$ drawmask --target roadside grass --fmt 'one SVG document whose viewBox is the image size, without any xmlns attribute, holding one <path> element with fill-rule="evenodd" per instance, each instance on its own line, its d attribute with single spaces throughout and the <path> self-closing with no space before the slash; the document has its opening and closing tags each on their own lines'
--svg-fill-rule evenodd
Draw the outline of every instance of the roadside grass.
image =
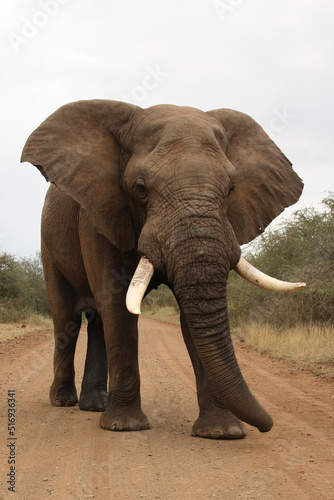
<svg viewBox="0 0 334 500">
<path fill-rule="evenodd" d="M 334 380 L 334 326 L 330 324 L 326 326 L 321 324 L 299 325 L 292 327 L 275 327 L 269 324 L 260 324 L 253 322 L 254 323 L 240 325 L 233 329 L 232 337 L 242 341 L 243 345 L 269 357 L 287 362 L 297 370 L 304 371 L 311 371 L 314 375 L 321 376 L 329 380 Z M 174 324 L 180 324 L 178 311 L 173 307 L 166 306 L 151 308 L 145 307 L 143 311 L 143 315 L 159 320 L 168 322 Z"/>
<path fill-rule="evenodd" d="M 252 323 L 240 326 L 233 330 L 233 336 L 244 342 L 249 347 L 256 351 L 274 358 L 288 361 L 297 368 L 303 370 L 310 370 L 316 375 L 323 375 L 327 378 L 334 378 L 334 325 L 319 325 L 315 324 L 305 325 L 299 325 L 288 328 L 275 328 L 273 325 Z"/>
<path fill-rule="evenodd" d="M 166 306 L 164 307 L 152 309 L 143 310 L 143 315 L 144 315 L 153 319 L 159 320 L 178 325 L 180 324 L 180 321 L 179 312 L 175 310 L 175 308 L 171 306 Z"/>
<path fill-rule="evenodd" d="M 53 327 L 52 319 L 50 317 L 41 315 L 36 313 L 32 313 L 32 314 L 23 320 L 16 322 L 0 323 L 0 342 L 17 337 L 25 335 L 37 330 L 43 330 L 52 329 Z"/>
</svg>

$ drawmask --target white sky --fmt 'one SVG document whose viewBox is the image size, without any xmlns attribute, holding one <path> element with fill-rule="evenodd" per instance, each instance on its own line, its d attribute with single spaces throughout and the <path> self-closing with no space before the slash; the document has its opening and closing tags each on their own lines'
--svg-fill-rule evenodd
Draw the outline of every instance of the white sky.
<svg viewBox="0 0 334 500">
<path fill-rule="evenodd" d="M 0 4 L 1 83 L 0 214 L 0 252 L 7 252 L 22 256 L 30 256 L 40 249 L 40 216 L 47 184 L 36 168 L 27 163 L 19 164 L 21 152 L 27 137 L 44 119 L 64 103 L 84 99 L 101 98 L 130 101 L 145 108 L 155 104 L 168 103 L 193 106 L 205 110 L 227 107 L 248 113 L 263 126 L 290 160 L 306 185 L 299 203 L 284 213 L 320 202 L 326 193 L 334 191 L 333 104 L 334 83 L 333 48 L 334 4 L 333 0 L 171 0 L 164 2 L 148 0 L 12 0 Z"/>
</svg>

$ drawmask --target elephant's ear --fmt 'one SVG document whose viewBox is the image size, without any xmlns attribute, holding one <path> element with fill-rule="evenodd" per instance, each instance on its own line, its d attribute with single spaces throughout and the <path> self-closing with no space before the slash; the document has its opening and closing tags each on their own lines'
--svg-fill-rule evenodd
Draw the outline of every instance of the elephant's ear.
<svg viewBox="0 0 334 500">
<path fill-rule="evenodd" d="M 121 250 L 131 250 L 136 243 L 130 214 L 125 197 L 120 185 L 121 164 L 121 148 L 128 149 L 121 141 L 130 134 L 125 133 L 131 125 L 132 117 L 140 108 L 120 102 L 104 100 L 91 100 L 74 102 L 61 107 L 41 124 L 29 137 L 23 150 L 21 161 L 27 161 L 35 165 L 47 179 L 79 203 L 85 210 L 91 224 Z"/>
<path fill-rule="evenodd" d="M 236 170 L 235 190 L 231 192 L 228 203 L 228 216 L 240 244 L 247 243 L 263 232 L 267 225 L 287 207 L 295 203 L 299 198 L 302 192 L 303 184 L 300 178 L 293 170 L 290 162 L 260 126 L 248 115 L 228 109 L 221 109 L 207 112 L 212 116 L 222 125 L 226 132 L 227 139 L 226 154 L 229 160 L 234 166 Z"/>
</svg>

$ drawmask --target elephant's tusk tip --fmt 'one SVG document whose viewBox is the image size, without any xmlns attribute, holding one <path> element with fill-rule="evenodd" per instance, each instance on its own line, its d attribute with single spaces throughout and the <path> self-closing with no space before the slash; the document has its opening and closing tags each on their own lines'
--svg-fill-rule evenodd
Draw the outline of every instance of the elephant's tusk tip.
<svg viewBox="0 0 334 500">
<path fill-rule="evenodd" d="M 285 290 L 284 291 L 288 293 L 298 292 L 299 291 L 303 289 L 303 288 L 307 286 L 306 283 L 299 282 L 301 283 L 290 283 L 291 286 Z"/>
<path fill-rule="evenodd" d="M 133 289 L 130 289 L 127 294 L 126 299 L 126 306 L 128 311 L 132 314 L 136 315 L 140 315 L 141 313 L 141 301 L 140 297 L 136 296 Z"/>
<path fill-rule="evenodd" d="M 133 305 L 127 305 L 127 308 L 130 313 L 135 315 L 139 315 L 141 314 L 141 310 L 139 306 L 135 305 L 131 306 Z"/>
<path fill-rule="evenodd" d="M 141 315 L 141 310 L 139 309 L 135 309 L 128 311 L 132 314 L 137 315 Z"/>
</svg>

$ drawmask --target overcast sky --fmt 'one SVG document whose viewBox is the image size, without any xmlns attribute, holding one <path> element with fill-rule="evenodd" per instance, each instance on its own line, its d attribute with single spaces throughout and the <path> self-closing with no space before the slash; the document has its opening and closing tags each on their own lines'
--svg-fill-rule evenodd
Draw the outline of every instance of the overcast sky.
<svg viewBox="0 0 334 500">
<path fill-rule="evenodd" d="M 330 191 L 334 191 L 333 105 L 334 81 L 334 53 L 333 46 L 334 4 L 332 0 L 173 0 L 166 1 L 141 0 L 12 0 L 0 4 L 2 74 L 1 79 L 1 119 L 0 252 L 14 253 L 18 256 L 32 256 L 40 247 L 40 217 L 47 184 L 36 168 L 27 163 L 19 164 L 21 152 L 27 137 L 44 119 L 64 103 L 84 99 L 102 98 L 129 101 L 145 108 L 155 104 L 167 103 L 192 106 L 205 110 L 227 107 L 248 113 L 262 125 L 292 162 L 305 184 L 303 195 L 293 209 L 316 204 Z"/>
</svg>

